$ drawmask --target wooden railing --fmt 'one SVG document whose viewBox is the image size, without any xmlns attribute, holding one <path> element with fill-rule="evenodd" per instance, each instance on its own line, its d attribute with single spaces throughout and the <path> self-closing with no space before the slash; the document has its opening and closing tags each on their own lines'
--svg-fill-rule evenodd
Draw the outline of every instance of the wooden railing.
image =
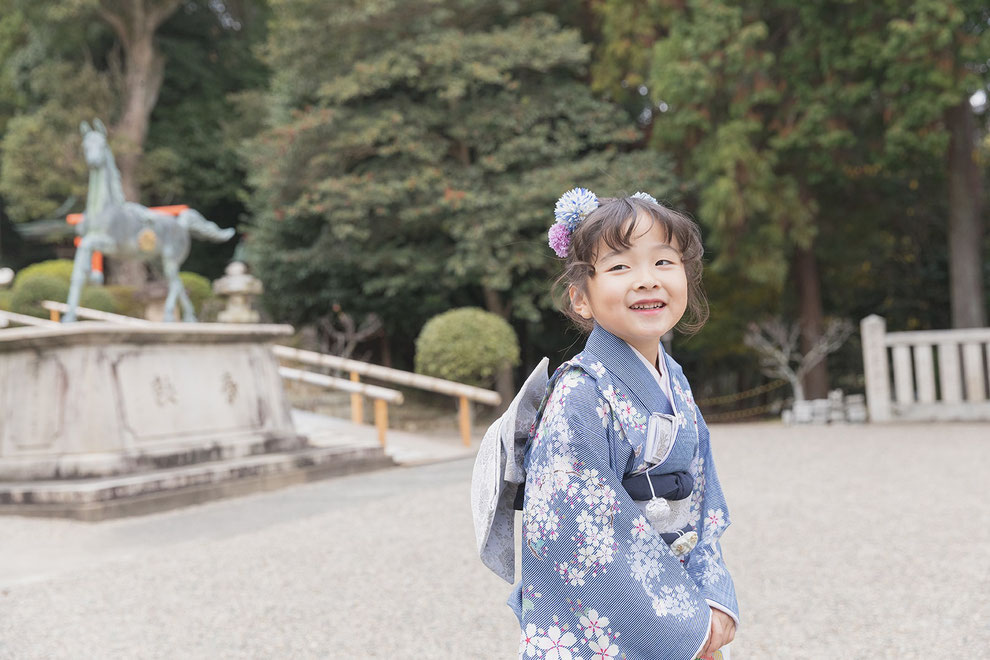
<svg viewBox="0 0 990 660">
<path fill-rule="evenodd" d="M 283 379 L 306 383 L 330 389 L 340 390 L 352 392 L 352 396 L 367 396 L 374 399 L 374 418 L 380 444 L 384 447 L 386 443 L 386 433 L 388 426 L 388 403 L 403 404 L 403 394 L 398 391 L 363 383 L 355 383 L 351 381 L 311 372 L 282 366 L 278 370 Z"/>
<path fill-rule="evenodd" d="M 914 420 L 990 420 L 990 328 L 981 328 L 887 333 L 885 319 L 872 314 L 861 321 L 861 330 L 868 406 L 871 421 Z"/>
<path fill-rule="evenodd" d="M 470 447 L 471 419 L 470 401 L 474 401 L 493 406 L 498 406 L 502 399 L 497 392 L 460 383 L 326 354 L 277 345 L 272 350 L 280 358 L 314 366 L 326 367 L 349 373 L 351 382 L 359 383 L 361 375 L 387 382 L 457 397 L 459 410 L 459 427 L 463 443 Z M 352 421 L 359 424 L 363 419 L 363 406 L 360 394 L 354 393 L 351 400 Z"/>
<path fill-rule="evenodd" d="M 1 310 L 0 311 L 0 327 L 4 327 L 11 323 L 24 326 L 39 327 L 45 327 L 58 328 L 60 324 L 32 316 Z"/>
<path fill-rule="evenodd" d="M 86 319 L 132 325 L 148 325 L 152 322 L 143 319 L 86 308 L 77 308 L 77 316 Z M 41 306 L 49 311 L 50 315 L 50 320 L 54 322 L 59 322 L 61 315 L 68 311 L 68 304 L 59 302 L 46 300 L 41 302 Z"/>
</svg>

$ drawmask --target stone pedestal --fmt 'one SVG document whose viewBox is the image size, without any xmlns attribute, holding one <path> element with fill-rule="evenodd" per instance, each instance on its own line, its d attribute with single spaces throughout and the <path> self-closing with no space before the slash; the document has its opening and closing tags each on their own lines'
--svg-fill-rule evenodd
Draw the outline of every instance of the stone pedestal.
<svg viewBox="0 0 990 660">
<path fill-rule="evenodd" d="M 154 324 L 135 326 L 87 322 L 52 328 L 19 328 L 0 331 L 0 513 L 12 506 L 93 519 L 101 517 L 100 507 L 126 513 L 119 500 L 185 493 L 177 502 L 189 502 L 189 491 L 213 488 L 219 496 L 245 490 L 230 483 L 249 477 L 271 485 L 307 478 L 296 473 L 312 468 L 327 472 L 330 453 L 309 446 L 307 439 L 295 432 L 270 341 L 293 332 L 291 326 L 204 324 Z M 361 460 L 383 463 L 384 456 L 368 456 Z"/>
</svg>

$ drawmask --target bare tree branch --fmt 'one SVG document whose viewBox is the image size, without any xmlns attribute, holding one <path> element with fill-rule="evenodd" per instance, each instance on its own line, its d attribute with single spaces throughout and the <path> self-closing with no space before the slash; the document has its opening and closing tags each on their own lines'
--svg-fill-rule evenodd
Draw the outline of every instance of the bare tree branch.
<svg viewBox="0 0 990 660">
<path fill-rule="evenodd" d="M 779 319 L 773 319 L 760 323 L 751 323 L 744 338 L 744 343 L 755 350 L 760 356 L 761 371 L 771 378 L 783 378 L 789 381 L 793 389 L 795 400 L 804 400 L 803 376 L 828 355 L 838 349 L 846 340 L 853 331 L 853 324 L 846 319 L 832 319 L 828 321 L 822 336 L 807 354 L 802 356 L 797 349 L 800 333 L 800 327 L 797 323 L 789 324 Z"/>
<path fill-rule="evenodd" d="M 125 21 L 120 15 L 112 12 L 102 3 L 97 10 L 99 15 L 113 30 L 120 40 L 125 49 L 129 49 L 131 42 L 131 34 Z"/>
</svg>

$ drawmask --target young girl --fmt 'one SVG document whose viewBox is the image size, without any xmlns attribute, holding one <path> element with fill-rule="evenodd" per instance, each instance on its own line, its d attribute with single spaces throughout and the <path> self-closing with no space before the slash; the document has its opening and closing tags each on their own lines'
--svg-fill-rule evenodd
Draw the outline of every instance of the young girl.
<svg viewBox="0 0 990 660">
<path fill-rule="evenodd" d="M 570 293 L 568 315 L 591 332 L 583 351 L 559 367 L 550 379 L 516 466 L 511 463 L 511 440 L 505 444 L 501 484 L 490 500 L 510 501 L 524 469 L 522 579 L 508 601 L 521 623 L 520 658 L 607 658 L 685 660 L 700 657 L 726 657 L 738 620 L 735 591 L 718 543 L 730 520 L 713 464 L 708 431 L 680 366 L 665 353 L 659 339 L 672 328 L 698 329 L 708 312 L 700 286 L 702 247 L 697 225 L 642 192 L 627 198 L 601 199 L 579 187 L 559 198 L 549 244 L 566 262 L 561 280 Z M 485 556 L 496 541 L 478 532 L 482 558 L 495 569 L 495 562 Z M 519 428 L 515 401 L 504 429 Z M 512 557 L 502 549 L 499 560 Z"/>
</svg>

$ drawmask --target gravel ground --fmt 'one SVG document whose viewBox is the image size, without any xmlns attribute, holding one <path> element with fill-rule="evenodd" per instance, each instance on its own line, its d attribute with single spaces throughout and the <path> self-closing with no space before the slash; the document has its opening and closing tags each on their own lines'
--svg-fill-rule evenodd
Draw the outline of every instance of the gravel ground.
<svg viewBox="0 0 990 660">
<path fill-rule="evenodd" d="M 514 658 L 519 628 L 504 602 L 510 588 L 477 561 L 468 503 L 470 459 L 348 477 L 150 516 L 96 524 L 0 517 L 0 658 Z M 919 658 L 990 657 L 990 511 L 985 484 L 990 473 L 990 424 L 787 428 L 777 425 L 716 426 L 713 430 L 716 460 L 735 522 L 724 538 L 725 554 L 739 591 L 743 623 L 733 647 L 734 660 L 774 658 Z"/>
</svg>

